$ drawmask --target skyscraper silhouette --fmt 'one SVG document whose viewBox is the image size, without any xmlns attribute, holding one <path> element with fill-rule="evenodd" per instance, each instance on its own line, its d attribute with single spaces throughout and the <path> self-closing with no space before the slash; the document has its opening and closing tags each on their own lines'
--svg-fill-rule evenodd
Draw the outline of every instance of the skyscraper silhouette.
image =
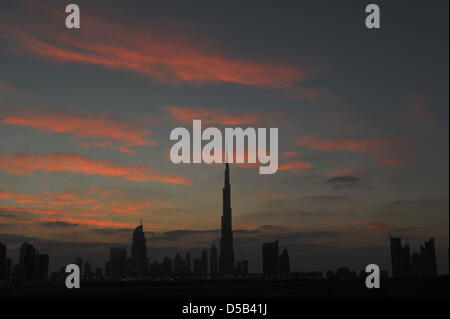
<svg viewBox="0 0 450 319">
<path fill-rule="evenodd" d="M 287 249 L 284 249 L 282 254 L 280 256 L 280 261 L 279 265 L 280 275 L 286 276 L 290 274 L 290 264 L 289 255 Z"/>
<path fill-rule="evenodd" d="M 144 276 L 145 271 L 147 267 L 148 262 L 147 258 L 147 254 L 146 239 L 143 230 L 142 219 L 140 225 L 136 227 L 133 233 L 132 242 L 131 258 L 132 266 L 132 270 L 136 275 L 140 277 Z"/>
<path fill-rule="evenodd" d="M 35 274 L 36 268 L 36 252 L 35 247 L 28 243 L 29 242 L 24 242 L 20 249 L 19 264 L 18 266 L 19 278 L 24 279 L 31 280 Z"/>
<path fill-rule="evenodd" d="M 217 250 L 215 245 L 213 243 L 210 249 L 210 273 L 213 275 L 217 275 L 218 268 L 217 267 Z"/>
<path fill-rule="evenodd" d="M 0 243 L 0 281 L 2 281 L 6 280 L 6 245 Z"/>
<path fill-rule="evenodd" d="M 415 277 L 428 277 L 428 278 L 437 276 L 437 269 L 435 249 L 434 238 L 431 237 L 429 241 L 425 241 L 424 245 L 420 245 L 420 252 L 412 254 L 412 275 Z"/>
<path fill-rule="evenodd" d="M 410 249 L 408 244 L 402 247 L 401 238 L 391 237 L 390 239 L 391 253 L 392 269 L 392 273 L 394 278 L 406 278 L 411 277 L 411 266 Z"/>
<path fill-rule="evenodd" d="M 266 275 L 278 275 L 279 273 L 279 250 L 278 239 L 277 241 L 271 242 L 263 243 L 263 274 Z"/>
<path fill-rule="evenodd" d="M 223 191 L 223 214 L 221 218 L 221 237 L 220 246 L 219 269 L 220 273 L 224 275 L 231 274 L 234 272 L 234 257 L 233 244 L 232 221 L 231 196 L 231 191 L 229 173 L 229 165 L 230 164 L 226 163 L 225 176 L 225 181 Z"/>
<path fill-rule="evenodd" d="M 201 255 L 201 273 L 202 275 L 206 275 L 208 272 L 208 254 L 206 250 L 202 250 Z"/>
</svg>

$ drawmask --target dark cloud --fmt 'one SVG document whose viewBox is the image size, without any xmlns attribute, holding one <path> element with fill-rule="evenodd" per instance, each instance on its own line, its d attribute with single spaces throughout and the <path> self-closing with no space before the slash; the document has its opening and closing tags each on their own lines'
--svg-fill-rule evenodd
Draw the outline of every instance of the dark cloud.
<svg viewBox="0 0 450 319">
<path fill-rule="evenodd" d="M 131 236 L 133 229 L 117 228 L 98 228 L 90 230 L 90 232 L 98 234 L 104 234 L 109 235 L 120 234 L 129 233 Z M 152 234 L 152 232 L 146 232 L 146 234 Z"/>
<path fill-rule="evenodd" d="M 337 176 L 339 177 L 335 177 L 329 178 L 326 182 L 329 184 L 333 185 L 334 188 L 337 189 L 349 188 L 354 186 L 359 183 L 360 183 L 360 178 L 355 177 L 351 176 Z"/>
<path fill-rule="evenodd" d="M 54 222 L 42 222 L 39 224 L 46 227 L 55 228 L 59 228 L 72 227 L 76 227 L 80 225 L 78 224 L 61 221 L 56 221 Z"/>
</svg>

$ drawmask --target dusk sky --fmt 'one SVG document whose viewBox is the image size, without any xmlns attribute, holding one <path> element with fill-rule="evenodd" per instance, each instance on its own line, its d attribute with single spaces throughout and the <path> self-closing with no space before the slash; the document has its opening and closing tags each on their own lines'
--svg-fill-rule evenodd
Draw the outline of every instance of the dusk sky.
<svg viewBox="0 0 450 319">
<path fill-rule="evenodd" d="M 147 1 L 74 1 L 81 9 L 81 28 L 69 30 L 65 25 L 65 1 L 30 1 L 2 0 L 0 4 L 0 242 L 8 244 L 8 254 L 17 263 L 18 247 L 26 240 L 50 255 L 50 270 L 55 270 L 79 256 L 102 268 L 111 246 L 130 246 L 132 230 L 142 217 L 151 261 L 189 251 L 195 256 L 220 238 L 224 165 L 174 164 L 169 159 L 171 129 L 178 127 L 192 128 L 192 119 L 201 119 L 204 127 L 277 127 L 279 132 L 279 171 L 273 175 L 260 175 L 255 165 L 231 164 L 231 194 L 236 259 L 248 258 L 250 272 L 261 272 L 261 243 L 277 239 L 291 254 L 291 271 L 324 271 L 347 265 L 358 272 L 372 262 L 390 271 L 389 234 L 402 237 L 414 253 L 427 238 L 435 237 L 439 273 L 448 273 L 449 217 L 449 42 L 448 1 L 375 1 L 381 7 L 381 30 L 370 30 L 365 27 L 365 1 L 308 1 L 276 2 Z"/>
</svg>

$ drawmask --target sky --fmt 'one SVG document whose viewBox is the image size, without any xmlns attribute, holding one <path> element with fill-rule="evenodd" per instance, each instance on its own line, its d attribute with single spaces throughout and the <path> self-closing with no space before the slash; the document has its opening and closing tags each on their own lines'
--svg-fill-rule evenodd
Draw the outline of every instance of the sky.
<svg viewBox="0 0 450 319">
<path fill-rule="evenodd" d="M 448 273 L 449 177 L 449 71 L 448 1 L 376 1 L 381 9 L 381 29 L 365 28 L 365 1 L 261 1 L 257 3 L 196 1 L 77 1 L 81 12 L 81 29 L 66 29 L 64 1 L 4 1 L 0 2 L 0 242 L 8 244 L 8 254 L 16 264 L 19 246 L 26 240 L 50 256 L 50 269 L 55 270 L 81 256 L 95 267 L 102 267 L 112 246 L 130 247 L 132 230 L 142 217 L 151 261 L 189 252 L 195 256 L 219 241 L 224 167 L 219 164 L 173 164 L 170 160 L 170 132 L 178 126 L 192 130 L 192 120 L 201 119 L 203 127 L 279 128 L 279 169 L 275 175 L 260 175 L 255 165 L 231 164 L 231 189 L 236 260 L 248 258 L 250 272 L 261 272 L 261 243 L 279 239 L 281 249 L 289 249 L 292 271 L 325 271 L 345 265 L 357 271 L 374 262 L 390 271 L 389 235 L 402 237 L 415 253 L 426 239 L 435 237 L 439 273 Z"/>
</svg>

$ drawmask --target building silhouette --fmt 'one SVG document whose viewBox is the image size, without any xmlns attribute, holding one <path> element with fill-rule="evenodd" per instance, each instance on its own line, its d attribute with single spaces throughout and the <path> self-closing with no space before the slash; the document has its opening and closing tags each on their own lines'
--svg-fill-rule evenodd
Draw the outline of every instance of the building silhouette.
<svg viewBox="0 0 450 319">
<path fill-rule="evenodd" d="M 280 275 L 284 276 L 288 276 L 290 273 L 290 264 L 289 255 L 287 249 L 284 249 L 282 254 L 281 254 L 279 259 L 280 259 L 279 265 L 280 269 Z"/>
<path fill-rule="evenodd" d="M 146 271 L 148 264 L 147 253 L 146 240 L 145 235 L 143 230 L 142 219 L 140 225 L 136 227 L 133 233 L 132 239 L 131 258 L 131 267 L 132 273 L 139 277 L 143 277 Z"/>
<path fill-rule="evenodd" d="M 175 255 L 174 262 L 174 273 L 176 274 L 180 274 L 185 272 L 185 262 L 182 258 L 180 254 L 179 253 Z"/>
<path fill-rule="evenodd" d="M 277 241 L 264 243 L 262 247 L 263 247 L 263 275 L 278 275 L 279 273 L 279 248 L 278 239 Z"/>
<path fill-rule="evenodd" d="M 185 258 L 185 268 L 187 273 L 190 273 L 192 271 L 191 264 L 191 255 L 188 253 L 186 253 Z"/>
<path fill-rule="evenodd" d="M 397 237 L 390 237 L 391 256 L 392 268 L 392 273 L 394 278 L 406 278 L 411 277 L 411 266 L 410 249 L 408 244 L 402 246 L 401 238 Z"/>
<path fill-rule="evenodd" d="M 162 267 L 162 274 L 167 276 L 173 273 L 173 263 L 171 258 L 167 257 L 166 256 L 163 260 Z"/>
<path fill-rule="evenodd" d="M 248 259 L 244 258 L 243 263 L 243 272 L 246 276 L 249 272 L 249 268 Z"/>
<path fill-rule="evenodd" d="M 412 276 L 421 278 L 428 277 L 428 278 L 437 276 L 437 267 L 435 249 L 434 238 L 430 238 L 430 241 L 425 241 L 424 245 L 420 245 L 420 252 L 412 254 Z"/>
<path fill-rule="evenodd" d="M 208 272 L 208 255 L 207 250 L 203 249 L 201 253 L 201 273 L 202 275 L 206 275 Z"/>
<path fill-rule="evenodd" d="M 0 243 L 0 281 L 6 281 L 6 254 L 7 248 L 5 244 Z"/>
<path fill-rule="evenodd" d="M 17 277 L 21 279 L 28 280 L 32 280 L 36 271 L 36 252 L 35 247 L 28 243 L 29 242 L 24 242 L 20 248 L 19 262 L 17 271 L 18 271 Z"/>
<path fill-rule="evenodd" d="M 195 258 L 193 261 L 193 271 L 195 275 L 202 275 L 202 259 L 200 258 Z"/>
<path fill-rule="evenodd" d="M 4 267 L 4 281 L 8 281 L 9 280 L 11 276 L 12 260 L 11 258 L 7 257 L 6 256 Z"/>
<path fill-rule="evenodd" d="M 215 275 L 218 273 L 217 254 L 217 249 L 215 245 L 213 243 L 210 249 L 210 274 Z"/>
<path fill-rule="evenodd" d="M 231 197 L 231 190 L 229 172 L 229 165 L 230 164 L 226 163 L 225 174 L 225 179 L 223 191 L 223 214 L 221 218 L 221 235 L 220 246 L 219 269 L 219 273 L 225 275 L 234 273 L 234 256 L 233 243 L 232 220 Z"/>
<path fill-rule="evenodd" d="M 248 261 L 247 259 L 243 259 L 243 260 L 237 262 L 236 264 L 236 268 L 235 273 L 238 275 L 247 275 L 248 273 Z"/>
</svg>

